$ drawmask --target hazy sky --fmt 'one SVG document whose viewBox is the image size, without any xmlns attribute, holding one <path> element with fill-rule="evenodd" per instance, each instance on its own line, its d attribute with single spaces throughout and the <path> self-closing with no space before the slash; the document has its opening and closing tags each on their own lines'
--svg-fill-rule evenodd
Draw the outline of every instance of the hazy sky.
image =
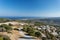
<svg viewBox="0 0 60 40">
<path fill-rule="evenodd" d="M 29 16 L 42 17 L 60 17 L 60 0 L 0 0 L 0 16 L 28 16 L 31 17 Z"/>
</svg>

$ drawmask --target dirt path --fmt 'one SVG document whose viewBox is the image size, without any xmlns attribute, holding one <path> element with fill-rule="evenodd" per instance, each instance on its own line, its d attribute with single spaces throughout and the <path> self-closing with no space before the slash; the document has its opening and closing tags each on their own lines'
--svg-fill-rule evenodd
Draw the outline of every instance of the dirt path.
<svg viewBox="0 0 60 40">
<path fill-rule="evenodd" d="M 10 37 L 11 40 L 18 40 L 18 38 L 20 35 L 21 34 L 17 31 L 13 30 L 11 32 L 13 33 L 1 32 L 0 33 L 2 35 L 8 35 L 6 36 Z"/>
</svg>

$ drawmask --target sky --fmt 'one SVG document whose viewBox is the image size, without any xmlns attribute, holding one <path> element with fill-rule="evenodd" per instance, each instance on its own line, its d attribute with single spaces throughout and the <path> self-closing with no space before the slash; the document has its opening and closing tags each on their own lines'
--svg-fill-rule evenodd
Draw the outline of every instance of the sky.
<svg viewBox="0 0 60 40">
<path fill-rule="evenodd" d="M 14 16 L 27 17 L 60 17 L 60 0 L 0 0 L 0 16 Z"/>
</svg>

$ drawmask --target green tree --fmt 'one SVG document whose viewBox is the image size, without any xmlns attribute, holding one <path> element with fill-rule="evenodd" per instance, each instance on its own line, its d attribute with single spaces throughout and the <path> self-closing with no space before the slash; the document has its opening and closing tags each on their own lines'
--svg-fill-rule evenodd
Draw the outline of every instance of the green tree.
<svg viewBox="0 0 60 40">
<path fill-rule="evenodd" d="M 9 25 L 9 26 L 13 26 L 10 22 Z"/>
<path fill-rule="evenodd" d="M 28 26 L 26 25 L 23 26 L 23 31 L 27 32 L 27 30 Z"/>
<path fill-rule="evenodd" d="M 34 26 L 35 25 L 36 26 L 47 25 L 45 23 L 41 22 L 35 22 Z"/>
<path fill-rule="evenodd" d="M 0 26 L 1 27 L 6 29 L 6 31 L 8 31 L 13 30 L 11 29 L 13 28 L 8 25 L 4 24 L 3 24 L 1 25 Z"/>
<path fill-rule="evenodd" d="M 35 29 L 31 27 L 28 28 L 28 33 L 32 36 L 36 35 L 35 34 Z"/>
<path fill-rule="evenodd" d="M 0 37 L 0 40 L 3 40 L 3 37 Z"/>
<path fill-rule="evenodd" d="M 34 36 L 35 34 L 35 29 L 31 26 L 25 26 L 24 25 L 23 30 L 29 34 L 29 35 Z"/>
<path fill-rule="evenodd" d="M 11 40 L 8 36 L 4 35 L 0 35 L 0 40 Z"/>
<path fill-rule="evenodd" d="M 41 33 L 39 32 L 35 32 L 35 36 L 39 38 L 40 36 L 41 38 Z"/>
</svg>

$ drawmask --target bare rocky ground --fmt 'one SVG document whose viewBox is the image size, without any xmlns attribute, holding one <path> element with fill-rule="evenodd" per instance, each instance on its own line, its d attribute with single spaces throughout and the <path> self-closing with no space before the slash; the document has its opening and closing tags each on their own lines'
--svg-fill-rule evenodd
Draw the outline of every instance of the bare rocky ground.
<svg viewBox="0 0 60 40">
<path fill-rule="evenodd" d="M 20 33 L 22 32 L 16 30 L 12 30 L 11 33 L 5 32 L 0 32 L 1 35 L 6 35 L 12 40 L 19 40 L 21 36 L 22 38 L 24 35 L 24 33 Z M 16 26 L 12 26 L 13 28 L 17 28 L 19 26 L 14 25 Z M 42 40 L 40 39 L 34 39 L 37 40 Z M 0 24 L 1 24 L 1 23 L 0 22 Z"/>
<path fill-rule="evenodd" d="M 0 32 L 1 35 L 8 35 L 6 36 L 10 37 L 11 40 L 19 40 L 17 39 L 21 36 L 19 32 L 15 30 L 12 30 L 11 33 L 4 32 Z"/>
</svg>

